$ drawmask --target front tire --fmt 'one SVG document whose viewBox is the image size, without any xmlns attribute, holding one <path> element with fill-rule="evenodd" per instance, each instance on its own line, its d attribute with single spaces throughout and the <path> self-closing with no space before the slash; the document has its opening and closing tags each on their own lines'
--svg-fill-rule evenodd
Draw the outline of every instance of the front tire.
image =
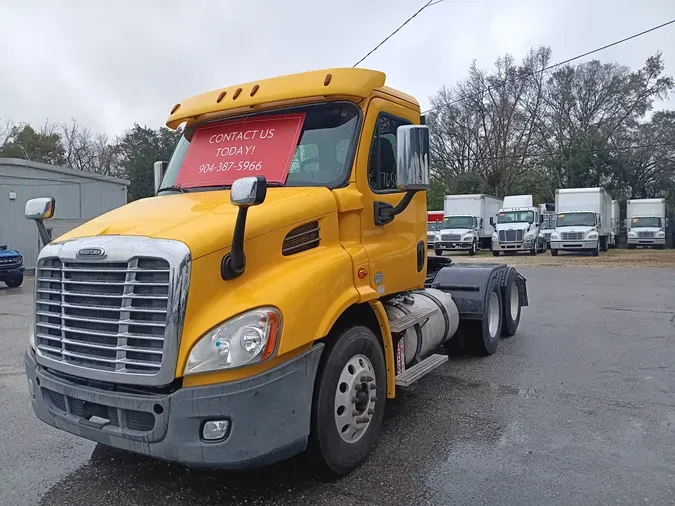
<svg viewBox="0 0 675 506">
<path fill-rule="evenodd" d="M 634 244 L 628 244 L 627 247 L 627 249 L 631 250 L 635 250 L 636 249 L 636 245 Z"/>
<path fill-rule="evenodd" d="M 556 249 L 552 249 L 550 250 L 551 256 L 558 256 L 558 250 Z"/>
<path fill-rule="evenodd" d="M 312 423 L 309 448 L 310 453 L 323 469 L 332 476 L 344 476 L 362 464 L 366 459 L 375 445 L 383 418 L 386 393 L 386 367 L 382 348 L 376 336 L 369 328 L 362 326 L 353 326 L 341 332 L 330 347 L 324 352 L 315 384 L 312 408 Z"/>
<path fill-rule="evenodd" d="M 435 249 L 434 252 L 436 256 L 442 256 L 443 252 L 443 250 L 439 249 Z"/>
<path fill-rule="evenodd" d="M 469 250 L 469 255 L 472 256 L 476 255 L 477 251 L 477 243 L 475 240 L 472 244 L 471 248 Z"/>
<path fill-rule="evenodd" d="M 13 278 L 11 278 L 5 281 L 5 284 L 10 288 L 16 288 L 20 286 L 23 282 L 24 278 L 22 274 L 21 276 Z"/>
<path fill-rule="evenodd" d="M 493 249 L 492 253 L 494 257 L 498 257 L 500 255 L 500 251 L 494 251 Z"/>
<path fill-rule="evenodd" d="M 592 250 L 592 255 L 595 257 L 599 256 L 600 247 L 599 243 L 598 245 L 596 245 L 595 249 Z"/>
</svg>

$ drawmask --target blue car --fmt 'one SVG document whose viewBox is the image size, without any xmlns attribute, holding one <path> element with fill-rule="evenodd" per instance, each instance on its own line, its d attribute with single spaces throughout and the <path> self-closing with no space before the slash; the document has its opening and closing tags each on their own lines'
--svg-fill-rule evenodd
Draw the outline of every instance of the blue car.
<svg viewBox="0 0 675 506">
<path fill-rule="evenodd" d="M 23 283 L 24 273 L 23 258 L 17 250 L 8 250 L 6 245 L 0 245 L 0 282 L 4 282 L 9 287 L 14 288 L 18 287 Z"/>
</svg>

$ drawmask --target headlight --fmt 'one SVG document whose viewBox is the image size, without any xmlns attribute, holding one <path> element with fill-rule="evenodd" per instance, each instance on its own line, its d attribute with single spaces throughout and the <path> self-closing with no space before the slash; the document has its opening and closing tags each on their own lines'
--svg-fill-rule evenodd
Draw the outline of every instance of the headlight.
<svg viewBox="0 0 675 506">
<path fill-rule="evenodd" d="M 593 240 L 598 238 L 598 234 L 594 232 L 592 232 L 588 234 L 587 239 L 589 239 Z"/>
<path fill-rule="evenodd" d="M 19 263 L 23 263 L 23 258 L 24 257 L 21 256 L 17 257 L 18 264 Z"/>
<path fill-rule="evenodd" d="M 558 234 L 554 232 L 550 234 L 550 239 L 554 240 L 558 240 L 559 238 Z"/>
<path fill-rule="evenodd" d="M 665 235 L 664 231 L 660 231 L 657 233 L 657 237 L 661 237 L 665 236 Z"/>
<path fill-rule="evenodd" d="M 276 341 L 281 329 L 281 315 L 277 309 L 269 307 L 251 310 L 224 322 L 202 336 L 190 352 L 184 374 L 190 374 L 234 368 L 262 361 L 267 358 L 273 353 Z"/>
<path fill-rule="evenodd" d="M 525 235 L 524 240 L 525 241 L 530 241 L 534 240 L 536 233 L 529 233 Z"/>
<path fill-rule="evenodd" d="M 628 237 L 636 237 L 636 233 L 634 232 L 628 232 Z"/>
<path fill-rule="evenodd" d="M 473 236 L 471 235 L 467 235 L 463 237 L 463 241 L 468 242 L 466 241 L 471 241 L 473 238 Z"/>
</svg>

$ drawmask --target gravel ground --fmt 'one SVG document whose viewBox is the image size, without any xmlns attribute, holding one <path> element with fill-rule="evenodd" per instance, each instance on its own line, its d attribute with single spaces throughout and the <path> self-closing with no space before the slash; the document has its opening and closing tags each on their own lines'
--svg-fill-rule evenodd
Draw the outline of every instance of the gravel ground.
<svg viewBox="0 0 675 506">
<path fill-rule="evenodd" d="M 494 257 L 490 251 L 481 251 L 475 256 L 471 257 L 466 253 L 447 253 L 443 256 L 450 257 L 456 263 L 492 262 L 507 263 L 512 266 L 533 267 L 575 267 L 584 268 L 588 267 L 619 268 L 675 268 L 675 249 L 665 250 L 639 249 L 640 250 L 613 249 L 606 252 L 600 253 L 599 257 L 594 257 L 589 254 L 575 253 L 561 253 L 556 257 L 551 256 L 550 251 L 533 257 L 523 253 L 511 256 L 504 256 Z M 428 255 L 433 256 L 434 254 L 431 250 Z"/>
</svg>

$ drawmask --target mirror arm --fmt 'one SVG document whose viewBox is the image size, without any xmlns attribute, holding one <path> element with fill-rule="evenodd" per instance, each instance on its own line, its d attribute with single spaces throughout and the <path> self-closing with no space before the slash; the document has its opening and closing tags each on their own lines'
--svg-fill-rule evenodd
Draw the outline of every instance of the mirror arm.
<svg viewBox="0 0 675 506">
<path fill-rule="evenodd" d="M 395 207 L 388 203 L 379 201 L 374 202 L 374 218 L 376 226 L 382 226 L 393 221 L 394 217 L 404 211 L 408 206 L 416 193 L 423 190 L 413 189 L 415 190 L 408 190 L 403 198 Z"/>
<path fill-rule="evenodd" d="M 248 206 L 241 206 L 238 210 L 237 218 L 233 235 L 233 239 L 231 251 L 224 256 L 221 262 L 221 276 L 223 280 L 232 280 L 242 275 L 245 269 L 246 263 L 246 259 L 244 251 L 244 236 Z"/>
<path fill-rule="evenodd" d="M 41 239 L 44 246 L 45 246 L 51 242 L 51 240 L 49 236 L 46 228 L 43 221 L 41 220 L 36 220 L 35 222 Z"/>
</svg>

